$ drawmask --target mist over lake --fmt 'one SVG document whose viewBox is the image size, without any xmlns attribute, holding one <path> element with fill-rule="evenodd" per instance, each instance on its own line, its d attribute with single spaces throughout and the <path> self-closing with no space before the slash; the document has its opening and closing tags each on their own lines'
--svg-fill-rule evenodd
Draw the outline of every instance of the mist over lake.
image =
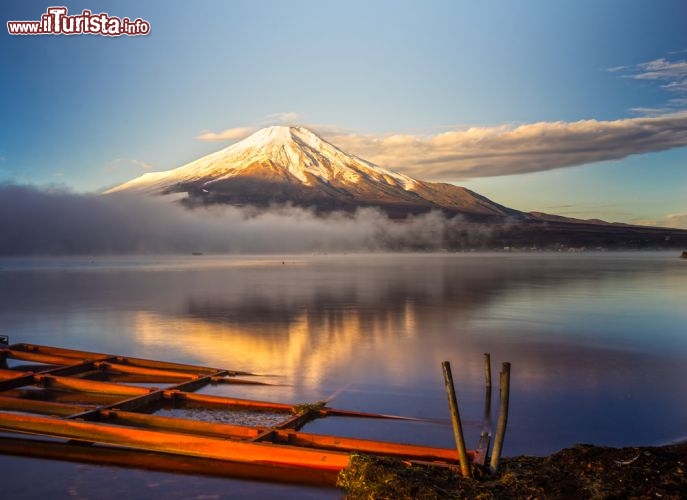
<svg viewBox="0 0 687 500">
<path fill-rule="evenodd" d="M 686 379 L 687 263 L 671 252 L 572 254 L 512 253 L 239 256 L 0 258 L 0 333 L 10 335 L 11 342 L 31 342 L 271 374 L 280 387 L 225 386 L 209 389 L 219 394 L 294 403 L 320 400 L 341 389 L 331 406 L 419 417 L 433 422 L 383 422 L 326 418 L 307 425 L 305 431 L 451 447 L 453 440 L 439 363 L 448 359 L 452 364 L 469 448 L 485 427 L 482 353 L 490 352 L 495 373 L 503 360 L 512 362 L 511 408 L 504 455 L 547 454 L 580 442 L 612 446 L 665 444 L 685 438 L 687 415 Z M 43 475 L 64 491 L 74 488 L 82 496 L 145 491 L 168 498 L 181 498 L 190 491 L 210 495 L 229 490 L 258 498 L 275 493 L 296 497 L 338 496 L 338 492 L 97 467 L 2 456 L 0 460 L 6 470 L 24 471 L 5 478 L 5 492 L 39 497 L 42 485 L 24 481 L 39 463 Z"/>
</svg>

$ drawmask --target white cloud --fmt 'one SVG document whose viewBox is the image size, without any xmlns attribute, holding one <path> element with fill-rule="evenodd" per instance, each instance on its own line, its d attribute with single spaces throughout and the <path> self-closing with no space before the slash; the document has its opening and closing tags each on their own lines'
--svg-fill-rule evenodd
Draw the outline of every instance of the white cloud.
<svg viewBox="0 0 687 500">
<path fill-rule="evenodd" d="M 119 170 L 123 166 L 134 166 L 141 170 L 149 171 L 153 169 L 153 165 L 144 161 L 136 159 L 117 158 L 105 165 L 104 170 L 108 172 L 113 172 Z"/>
<path fill-rule="evenodd" d="M 239 127 L 229 128 L 219 132 L 214 132 L 207 130 L 196 136 L 196 139 L 207 141 L 235 141 L 244 139 L 261 127 L 255 126 L 253 127 Z M 279 125 L 292 125 L 298 122 L 301 116 L 298 112 L 289 111 L 269 114 L 259 122 L 260 126 Z"/>
<path fill-rule="evenodd" d="M 236 127 L 234 128 L 229 128 L 217 133 L 209 131 L 205 131 L 196 137 L 197 139 L 205 141 L 217 141 L 240 140 L 248 136 L 256 130 L 256 127 Z"/>
<path fill-rule="evenodd" d="M 550 170 L 608 160 L 622 159 L 630 155 L 661 151 L 687 145 L 687 112 L 653 117 L 638 117 L 611 121 L 585 120 L 574 122 L 543 122 L 514 126 L 474 127 L 425 136 L 405 134 L 375 135 L 315 128 L 331 142 L 343 150 L 357 155 L 384 167 L 424 180 L 455 181 L 470 178 L 507 175 Z"/>
<path fill-rule="evenodd" d="M 267 122 L 273 123 L 275 122 L 283 124 L 293 124 L 300 119 L 300 114 L 296 112 L 286 112 L 274 113 L 267 116 Z"/>
<path fill-rule="evenodd" d="M 682 228 L 687 229 L 687 214 L 671 214 L 666 217 L 666 226 L 669 227 Z"/>
<path fill-rule="evenodd" d="M 143 170 L 151 170 L 153 169 L 153 165 L 144 161 L 135 159 L 131 159 L 130 162 Z"/>
<path fill-rule="evenodd" d="M 223 130 L 220 132 L 214 132 L 207 130 L 196 136 L 196 139 L 203 141 L 239 141 L 244 139 L 257 130 L 260 127 L 235 127 Z M 279 124 L 290 125 L 298 121 L 300 115 L 294 111 L 287 111 L 280 113 L 273 113 L 267 116 L 260 122 L 263 126 Z"/>
<path fill-rule="evenodd" d="M 620 77 L 658 83 L 663 90 L 668 92 L 674 97 L 667 100 L 664 105 L 648 107 L 637 107 L 630 110 L 635 113 L 653 116 L 660 114 L 673 113 L 684 109 L 687 105 L 686 99 L 687 95 L 687 60 L 683 59 L 675 60 L 670 60 L 666 58 L 659 58 L 650 61 L 628 66 L 619 66 L 607 69 L 609 72 L 620 73 Z M 673 55 L 685 53 L 687 50 L 683 50 L 669 53 Z"/>
<path fill-rule="evenodd" d="M 628 76 L 635 79 L 654 80 L 658 80 L 667 81 L 672 83 L 676 80 L 682 80 L 682 84 L 687 77 L 687 61 L 683 60 L 675 61 L 669 61 L 664 58 L 660 58 L 655 60 L 636 65 L 636 71 Z"/>
<path fill-rule="evenodd" d="M 687 229 L 687 214 L 668 214 L 662 219 L 654 221 L 657 226 L 666 227 L 670 227 L 678 229 Z"/>
<path fill-rule="evenodd" d="M 687 213 L 685 214 L 670 214 L 661 219 L 647 220 L 642 220 L 636 222 L 643 225 L 664 227 L 680 229 L 687 229 Z"/>
<path fill-rule="evenodd" d="M 634 114 L 642 116 L 650 116 L 655 117 L 664 115 L 669 114 L 675 111 L 673 107 L 667 106 L 660 107 L 634 107 L 629 110 Z"/>
</svg>

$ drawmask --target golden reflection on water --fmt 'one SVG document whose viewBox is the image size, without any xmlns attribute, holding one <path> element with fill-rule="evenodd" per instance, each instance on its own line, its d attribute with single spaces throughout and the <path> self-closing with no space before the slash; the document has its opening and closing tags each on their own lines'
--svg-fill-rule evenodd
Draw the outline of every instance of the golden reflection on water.
<svg viewBox="0 0 687 500">
<path fill-rule="evenodd" d="M 215 321 L 185 316 L 168 316 L 148 311 L 139 311 L 132 314 L 130 327 L 136 343 L 145 347 L 150 352 L 173 349 L 182 357 L 207 366 L 279 375 L 303 385 L 317 387 L 329 372 L 353 367 L 367 358 L 360 356 L 362 351 L 385 351 L 384 367 L 389 375 L 395 378 L 402 378 L 408 373 L 403 362 L 408 353 L 404 352 L 398 338 L 413 339 L 416 334 L 415 308 L 408 300 L 402 308 L 371 313 L 355 309 L 344 309 L 318 314 L 305 310 L 296 315 L 287 323 L 275 325 L 262 323 L 242 324 Z"/>
</svg>

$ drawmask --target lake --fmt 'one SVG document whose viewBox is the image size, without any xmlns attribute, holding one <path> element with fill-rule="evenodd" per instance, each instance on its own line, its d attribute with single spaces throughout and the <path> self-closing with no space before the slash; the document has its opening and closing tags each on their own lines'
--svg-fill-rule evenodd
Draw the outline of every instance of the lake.
<svg viewBox="0 0 687 500">
<path fill-rule="evenodd" d="M 474 447 L 485 425 L 483 353 L 490 351 L 495 381 L 502 361 L 512 362 L 509 424 L 503 454 L 547 454 L 580 442 L 613 446 L 666 444 L 687 438 L 687 263 L 672 252 L 646 253 L 552 254 L 545 253 L 316 255 L 298 256 L 215 256 L 0 259 L 0 333 L 9 335 L 11 342 L 29 342 L 264 373 L 281 386 L 223 386 L 209 389 L 219 394 L 292 403 L 313 402 L 338 392 L 330 407 L 419 417 L 433 422 L 397 422 L 335 418 L 319 419 L 303 430 L 449 447 L 454 446 L 440 363 L 451 360 L 468 447 Z M 340 498 L 340 491 L 0 456 L 3 473 L 3 496 L 10 498 L 263 498 L 278 495 L 284 498 Z M 495 390 L 493 420 L 498 410 Z"/>
</svg>

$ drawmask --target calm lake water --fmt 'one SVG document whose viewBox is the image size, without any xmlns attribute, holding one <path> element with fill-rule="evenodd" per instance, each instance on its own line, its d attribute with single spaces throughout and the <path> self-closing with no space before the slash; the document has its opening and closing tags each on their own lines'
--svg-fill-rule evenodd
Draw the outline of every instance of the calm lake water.
<svg viewBox="0 0 687 500">
<path fill-rule="evenodd" d="M 440 422 L 400 422 L 331 418 L 310 423 L 304 430 L 451 447 L 453 440 L 440 366 L 442 360 L 451 361 L 469 448 L 473 447 L 485 426 L 483 352 L 491 352 L 495 381 L 502 361 L 512 362 L 511 408 L 504 454 L 546 454 L 580 442 L 614 446 L 663 444 L 687 438 L 687 263 L 673 253 L 571 254 L 460 254 L 249 257 L 232 256 L 30 259 L 0 259 L 0 333 L 9 334 L 12 342 L 30 342 L 273 374 L 281 387 L 224 386 L 207 389 L 218 394 L 295 403 L 316 401 L 342 390 L 331 403 L 333 407 L 420 417 Z M 3 498 L 263 498 L 275 496 L 302 498 L 339 498 L 339 491 L 151 472 L 0 456 Z M 493 418 L 498 412 L 495 390 Z"/>
</svg>

